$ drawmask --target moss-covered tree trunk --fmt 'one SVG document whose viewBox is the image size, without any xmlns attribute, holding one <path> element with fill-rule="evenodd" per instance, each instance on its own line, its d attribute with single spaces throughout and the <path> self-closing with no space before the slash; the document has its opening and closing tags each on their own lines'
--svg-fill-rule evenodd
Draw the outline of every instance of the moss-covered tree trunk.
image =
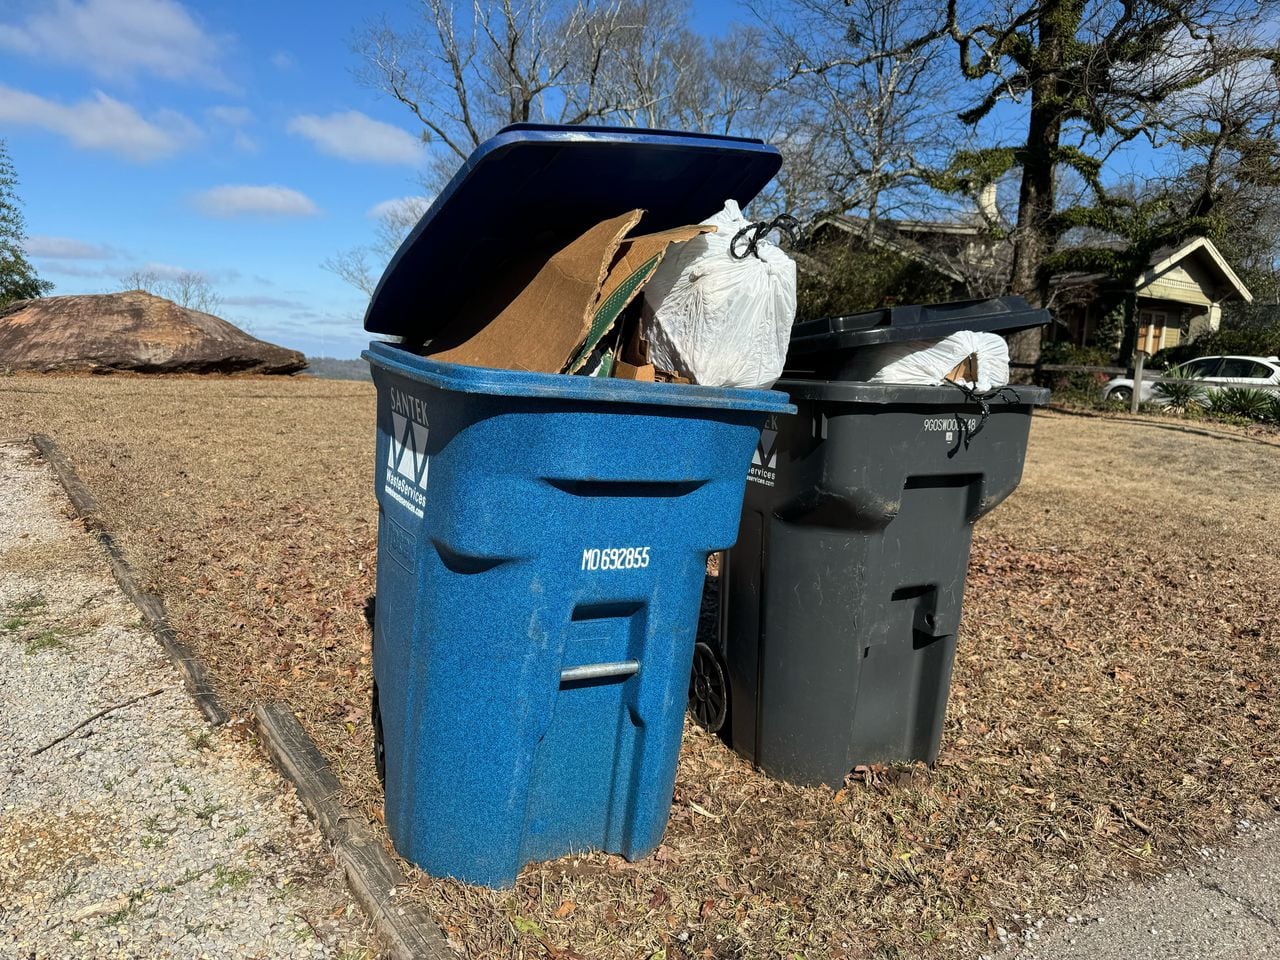
<svg viewBox="0 0 1280 960">
<path fill-rule="evenodd" d="M 1019 205 L 1010 281 L 1010 292 L 1026 297 L 1034 306 L 1044 306 L 1048 301 L 1048 279 L 1040 267 L 1056 242 L 1050 228 L 1056 197 L 1056 175 L 1062 126 L 1065 121 L 1065 101 L 1060 86 L 1066 46 L 1074 38 L 1083 9 L 1080 0 L 1043 0 L 1037 24 L 1039 44 L 1032 58 L 1028 136 L 1019 158 L 1022 169 Z M 1033 363 L 1039 359 L 1042 331 L 1037 328 L 1019 333 L 1010 338 L 1011 360 Z"/>
</svg>

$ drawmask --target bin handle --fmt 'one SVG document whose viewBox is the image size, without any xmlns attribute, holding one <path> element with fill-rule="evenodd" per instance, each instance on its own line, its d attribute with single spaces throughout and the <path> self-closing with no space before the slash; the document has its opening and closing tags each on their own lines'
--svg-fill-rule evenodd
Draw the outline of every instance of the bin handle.
<svg viewBox="0 0 1280 960">
<path fill-rule="evenodd" d="M 564 683 L 584 681 L 614 677 L 625 677 L 633 675 L 638 672 L 640 665 L 638 660 L 626 660 L 628 661 L 597 663 L 566 668 L 561 671 L 560 682 Z"/>
</svg>

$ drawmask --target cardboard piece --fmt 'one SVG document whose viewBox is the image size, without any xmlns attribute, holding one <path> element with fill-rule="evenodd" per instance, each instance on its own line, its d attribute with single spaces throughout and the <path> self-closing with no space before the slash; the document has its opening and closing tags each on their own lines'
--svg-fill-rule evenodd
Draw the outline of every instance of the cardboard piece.
<svg viewBox="0 0 1280 960">
<path fill-rule="evenodd" d="M 620 244 L 603 281 L 589 327 L 581 347 L 567 366 L 565 372 L 574 373 L 580 369 L 601 339 L 612 327 L 622 312 L 657 269 L 667 250 L 672 244 L 686 241 L 702 233 L 715 231 L 715 227 L 707 225 L 692 225 L 670 229 L 658 233 L 627 238 Z"/>
<path fill-rule="evenodd" d="M 467 365 L 548 373 L 572 372 L 586 363 L 597 343 L 608 333 L 622 311 L 656 269 L 668 247 L 710 229 L 702 226 L 677 228 L 650 235 L 626 237 L 642 218 L 642 210 L 633 210 L 594 226 L 568 244 L 548 249 L 531 240 L 513 260 L 494 271 L 491 284 L 485 286 L 430 344 L 425 354 L 435 359 Z"/>
<path fill-rule="evenodd" d="M 976 354 L 970 354 L 947 373 L 944 379 L 951 382 L 962 380 L 970 384 L 976 383 L 978 378 L 978 359 Z"/>
<path fill-rule="evenodd" d="M 637 311 L 636 321 L 628 331 L 624 329 L 620 359 L 615 363 L 613 377 L 654 382 L 687 384 L 692 382 L 689 379 L 668 371 L 657 368 L 651 361 L 649 344 L 642 334 L 643 327 L 640 318 L 641 311 Z"/>
<path fill-rule="evenodd" d="M 612 374 L 613 378 L 650 382 L 656 382 L 656 371 L 652 364 L 635 365 L 624 361 L 617 361 L 614 365 Z"/>
</svg>

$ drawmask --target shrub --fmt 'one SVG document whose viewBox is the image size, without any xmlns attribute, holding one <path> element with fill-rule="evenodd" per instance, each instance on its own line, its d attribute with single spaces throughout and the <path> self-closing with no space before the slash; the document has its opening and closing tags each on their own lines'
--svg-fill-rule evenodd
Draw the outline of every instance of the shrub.
<svg viewBox="0 0 1280 960">
<path fill-rule="evenodd" d="M 1042 345 L 1041 358 L 1042 363 L 1084 366 L 1111 366 L 1115 364 L 1115 350 L 1108 347 L 1090 346 L 1080 347 L 1067 342 L 1051 342 Z"/>
<path fill-rule="evenodd" d="M 852 248 L 845 242 L 811 246 L 806 252 L 810 259 L 824 265 L 822 270 L 801 269 L 797 278 L 797 320 L 852 314 L 876 309 L 886 304 L 899 303 L 907 304 L 939 302 L 963 298 L 964 293 L 956 283 L 917 261 L 888 250 Z"/>
<path fill-rule="evenodd" d="M 1212 355 L 1213 351 L 1205 349 L 1202 345 L 1206 343 L 1206 338 L 1202 337 L 1195 341 L 1165 348 L 1156 352 L 1147 363 L 1148 367 L 1154 369 L 1165 369 L 1207 355 Z"/>
<path fill-rule="evenodd" d="M 1205 385 L 1180 371 L 1163 375 L 1164 379 L 1155 385 L 1155 393 L 1164 400 L 1167 407 L 1184 413 L 1194 405 L 1199 407 L 1205 404 L 1207 391 Z"/>
<path fill-rule="evenodd" d="M 1280 423 L 1280 393 L 1272 393 L 1269 398 L 1265 419 L 1269 422 L 1274 423 Z"/>
<path fill-rule="evenodd" d="M 1044 371 L 1037 375 L 1037 382 L 1052 389 L 1059 400 L 1073 400 L 1077 402 L 1090 403 L 1096 401 L 1099 389 L 1109 378 L 1107 374 L 1078 372 Z M 1053 342 L 1043 345 L 1040 360 L 1042 364 L 1058 364 L 1072 366 L 1115 366 L 1114 349 L 1094 346 L 1079 347 L 1067 342 Z"/>
<path fill-rule="evenodd" d="M 1248 388 L 1226 387 L 1211 392 L 1208 398 L 1210 411 L 1216 415 L 1236 416 L 1256 421 L 1266 419 L 1272 411 L 1274 395 L 1266 391 Z"/>
</svg>

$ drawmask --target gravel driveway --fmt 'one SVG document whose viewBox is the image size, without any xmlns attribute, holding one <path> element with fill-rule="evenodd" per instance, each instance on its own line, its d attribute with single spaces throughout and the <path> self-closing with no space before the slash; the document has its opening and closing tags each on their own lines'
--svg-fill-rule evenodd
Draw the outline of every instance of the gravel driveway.
<svg viewBox="0 0 1280 960">
<path fill-rule="evenodd" d="M 25 445 L 0 445 L 0 957 L 27 960 L 38 958 L 371 958 L 377 955 L 364 916 L 351 900 L 325 845 L 285 783 L 243 737 L 207 727 L 160 648 L 111 578 L 97 543 L 71 520 L 65 496 L 47 466 Z"/>
</svg>

